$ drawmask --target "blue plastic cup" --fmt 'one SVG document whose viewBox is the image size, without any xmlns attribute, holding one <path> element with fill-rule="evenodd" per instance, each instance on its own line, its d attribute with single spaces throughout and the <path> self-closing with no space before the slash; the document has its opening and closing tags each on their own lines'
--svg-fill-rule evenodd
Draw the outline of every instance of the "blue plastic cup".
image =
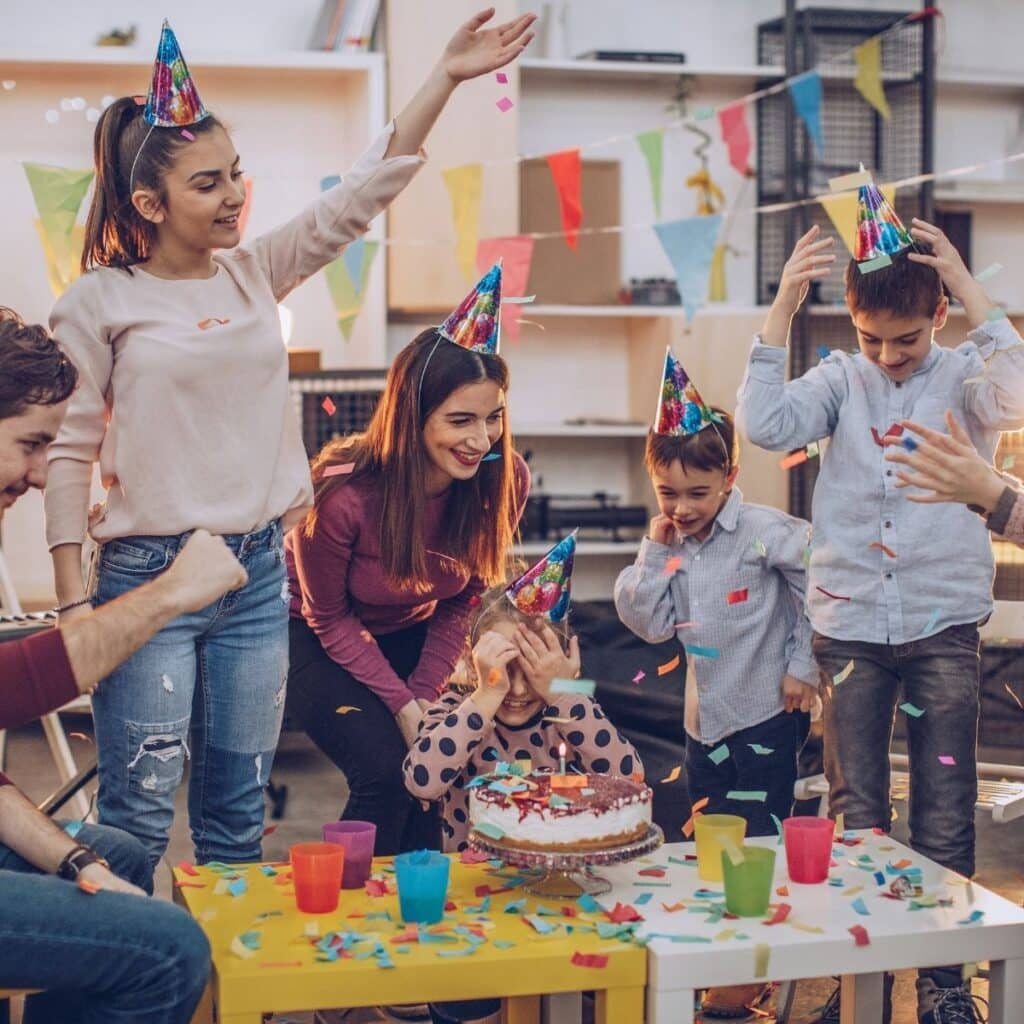
<svg viewBox="0 0 1024 1024">
<path fill-rule="evenodd" d="M 434 924 L 442 920 L 447 895 L 450 866 L 449 858 L 436 851 L 421 850 L 396 856 L 395 865 L 400 911 L 404 923 Z"/>
</svg>

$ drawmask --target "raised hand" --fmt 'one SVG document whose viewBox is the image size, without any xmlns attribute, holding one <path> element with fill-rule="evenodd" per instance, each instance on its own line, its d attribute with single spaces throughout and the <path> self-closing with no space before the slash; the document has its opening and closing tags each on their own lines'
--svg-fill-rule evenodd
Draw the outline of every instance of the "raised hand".
<svg viewBox="0 0 1024 1024">
<path fill-rule="evenodd" d="M 495 15 L 495 9 L 491 7 L 479 12 L 456 31 L 443 52 L 440 63 L 450 78 L 455 82 L 465 81 L 496 70 L 516 59 L 535 36 L 530 27 L 536 19 L 536 14 L 528 13 L 499 25 L 488 28 L 482 27 Z"/>
<path fill-rule="evenodd" d="M 540 633 L 521 625 L 517 629 L 517 640 L 523 673 L 530 687 L 544 700 L 550 701 L 550 687 L 555 678 L 575 678 L 579 675 L 581 663 L 577 637 L 571 637 L 568 654 L 564 652 L 554 631 L 545 624 Z"/>
<path fill-rule="evenodd" d="M 816 224 L 799 239 L 789 259 L 784 266 L 777 294 L 773 304 L 783 312 L 788 312 L 790 317 L 795 314 L 806 297 L 811 281 L 821 279 L 828 275 L 836 258 L 836 253 L 829 251 L 835 246 L 833 237 L 819 238 L 820 229 Z"/>
</svg>

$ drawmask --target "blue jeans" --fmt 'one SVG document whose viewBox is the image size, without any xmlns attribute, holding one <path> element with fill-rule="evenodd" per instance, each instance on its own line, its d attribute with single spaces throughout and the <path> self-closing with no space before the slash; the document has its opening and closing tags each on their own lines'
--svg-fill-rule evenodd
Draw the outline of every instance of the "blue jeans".
<svg viewBox="0 0 1024 1024">
<path fill-rule="evenodd" d="M 73 884 L 39 872 L 6 847 L 0 848 L 0 988 L 38 988 L 46 991 L 26 1000 L 24 1024 L 187 1024 L 205 986 L 210 967 L 210 948 L 201 928 L 182 909 L 162 901 L 110 892 L 87 896 Z M 84 825 L 75 837 L 108 859 L 114 873 L 150 892 L 153 872 L 144 846 L 127 834 L 101 826 Z"/>
<path fill-rule="evenodd" d="M 939 864 L 970 877 L 975 867 L 976 740 L 979 713 L 980 643 L 976 624 L 955 625 L 927 638 L 901 645 L 885 645 L 835 639 L 815 634 L 812 648 L 822 674 L 821 693 L 824 705 L 825 769 L 830 785 L 831 814 L 843 813 L 847 828 L 891 828 L 889 751 L 897 704 L 908 701 L 924 712 L 920 717 L 906 716 L 910 768 L 909 845 Z M 852 660 L 855 670 L 838 686 L 832 679 Z M 939 757 L 953 757 L 955 764 L 940 763 Z"/>
<path fill-rule="evenodd" d="M 188 805 L 196 861 L 260 861 L 264 811 L 263 790 L 268 780 L 281 726 L 288 668 L 288 596 L 280 525 L 275 521 L 257 532 L 224 537 L 249 574 L 248 584 L 197 612 L 178 617 L 102 682 L 93 698 L 99 773 L 99 820 L 133 834 L 143 843 L 154 867 L 164 852 L 173 818 L 175 792 L 181 780 L 186 757 L 192 758 Z M 114 540 L 103 546 L 95 604 L 101 605 L 156 577 L 170 565 L 189 534 L 162 537 L 142 536 Z"/>
</svg>

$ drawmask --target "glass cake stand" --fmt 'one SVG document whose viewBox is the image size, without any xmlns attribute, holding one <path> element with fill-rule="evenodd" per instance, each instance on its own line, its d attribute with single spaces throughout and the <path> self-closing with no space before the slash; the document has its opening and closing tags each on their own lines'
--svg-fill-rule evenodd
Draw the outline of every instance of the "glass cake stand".
<svg viewBox="0 0 1024 1024">
<path fill-rule="evenodd" d="M 564 852 L 552 850 L 524 850 L 510 846 L 472 830 L 468 841 L 473 848 L 503 861 L 510 866 L 533 870 L 534 875 L 524 887 L 525 892 L 542 897 L 574 899 L 585 893 L 596 896 L 607 893 L 612 887 L 611 882 L 596 872 L 597 867 L 627 862 L 652 852 L 664 843 L 663 831 L 652 823 L 643 837 L 626 844 L 607 848 L 573 852 Z"/>
</svg>

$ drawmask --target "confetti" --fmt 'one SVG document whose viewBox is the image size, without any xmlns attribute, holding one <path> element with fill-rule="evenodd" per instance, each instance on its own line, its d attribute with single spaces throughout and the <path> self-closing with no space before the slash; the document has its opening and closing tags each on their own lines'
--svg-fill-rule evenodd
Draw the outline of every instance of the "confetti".
<svg viewBox="0 0 1024 1024">
<path fill-rule="evenodd" d="M 781 469 L 786 470 L 790 469 L 807 461 L 808 457 L 806 449 L 801 449 L 783 458 L 779 464 Z"/>
<path fill-rule="evenodd" d="M 242 896 L 247 892 L 248 886 L 245 878 L 238 878 L 231 881 L 228 886 L 228 892 L 235 898 Z"/>
<path fill-rule="evenodd" d="M 819 442 L 811 442 L 806 446 L 805 450 L 809 459 L 812 458 L 818 457 L 820 453 Z"/>
<path fill-rule="evenodd" d="M 202 330 L 206 330 L 215 325 L 226 325 L 230 323 L 230 318 L 222 318 L 212 317 L 210 318 L 205 318 L 197 323 L 198 328 Z"/>
<path fill-rule="evenodd" d="M 708 754 L 709 759 L 716 765 L 719 765 L 730 757 L 730 753 L 729 747 L 724 743 L 722 743 Z"/>
<path fill-rule="evenodd" d="M 834 834 L 836 837 L 841 839 L 845 831 L 845 817 L 844 812 L 839 812 L 835 818 L 835 830 Z"/>
<path fill-rule="evenodd" d="M 356 463 L 345 463 L 332 465 L 325 468 L 322 473 L 322 478 L 328 478 L 336 476 L 342 476 L 351 474 L 356 468 Z"/>
<path fill-rule="evenodd" d="M 244 959 L 251 959 L 255 957 L 255 953 L 252 949 L 245 945 L 240 936 L 236 936 L 231 940 L 230 947 L 230 952 L 237 957 Z"/>
<path fill-rule="evenodd" d="M 713 659 L 718 659 L 720 656 L 720 648 L 692 645 L 685 645 L 683 646 L 689 656 Z M 678 656 L 676 660 L 678 663 Z"/>
<path fill-rule="evenodd" d="M 353 706 L 339 706 L 336 710 L 335 714 L 343 715 L 352 712 L 358 712 L 362 710 L 361 708 Z"/>
<path fill-rule="evenodd" d="M 782 823 L 778 816 L 772 813 L 770 815 L 776 828 L 778 836 L 778 845 L 782 845 L 784 841 L 784 832 Z M 786 893 L 778 892 L 779 895 L 788 895 L 788 890 Z"/>
<path fill-rule="evenodd" d="M 984 918 L 985 914 L 984 910 L 976 909 L 966 918 L 958 921 L 957 925 L 970 925 L 978 923 Z"/>
<path fill-rule="evenodd" d="M 815 589 L 826 596 L 834 600 L 845 601 L 849 601 L 851 597 L 837 595 L 825 589 L 820 586 L 816 586 Z"/>
<path fill-rule="evenodd" d="M 549 692 L 553 695 L 560 694 L 572 694 L 590 697 L 594 695 L 596 684 L 593 680 L 583 679 L 572 679 L 556 678 L 552 681 Z"/>
<path fill-rule="evenodd" d="M 670 774 L 660 781 L 663 783 L 671 783 L 676 781 L 679 779 L 682 767 L 677 765 L 671 769 Z"/>
<path fill-rule="evenodd" d="M 755 945 L 754 950 L 754 976 L 757 978 L 763 978 L 767 976 L 771 950 L 767 944 L 760 943 Z"/>
<path fill-rule="evenodd" d="M 754 753 L 761 756 L 766 756 L 774 753 L 774 748 L 770 748 L 757 743 L 749 743 L 747 744 Z"/>
<path fill-rule="evenodd" d="M 507 74 L 504 72 L 498 71 L 500 72 L 496 72 L 496 80 L 498 84 L 508 84 L 509 80 Z"/>
<path fill-rule="evenodd" d="M 692 837 L 694 828 L 693 822 L 695 818 L 710 802 L 710 798 L 705 796 L 700 798 L 692 804 L 690 816 L 686 822 L 682 826 L 681 831 L 686 838 Z M 676 864 L 682 862 L 675 860 Z M 674 859 L 670 857 L 670 862 Z"/>
<path fill-rule="evenodd" d="M 79 876 L 77 880 L 77 887 L 82 891 L 90 895 L 94 895 L 100 891 L 101 887 L 95 883 L 83 877 Z"/>
<path fill-rule="evenodd" d="M 177 888 L 206 888 L 206 884 L 199 882 L 193 882 L 180 880 L 176 880 L 173 885 Z"/>
<path fill-rule="evenodd" d="M 1024 704 L 1007 682 L 1004 686 L 1008 693 L 1022 711 L 1024 711 Z"/>
<path fill-rule="evenodd" d="M 674 629 L 679 629 L 692 628 L 697 627 L 699 623 L 692 621 L 687 621 L 685 622 L 681 622 L 674 625 Z"/>
<path fill-rule="evenodd" d="M 927 636 L 931 635 L 935 630 L 941 614 L 940 609 L 936 608 L 932 612 L 924 628 L 924 635 Z"/>
<path fill-rule="evenodd" d="M 337 410 L 337 408 L 334 402 L 330 396 L 325 396 L 321 404 L 321 407 L 328 416 L 334 416 Z"/>
<path fill-rule="evenodd" d="M 187 141 L 191 142 L 195 142 L 195 135 L 191 132 L 186 129 L 181 129 L 180 133 Z"/>
<path fill-rule="evenodd" d="M 498 452 L 492 452 L 487 454 L 482 457 L 481 462 L 488 462 L 498 460 L 502 458 L 502 454 Z"/>
<path fill-rule="evenodd" d="M 194 865 L 186 861 L 182 861 L 177 865 L 177 869 L 183 873 L 193 877 L 199 877 L 199 872 Z"/>
<path fill-rule="evenodd" d="M 677 555 L 669 558 L 666 562 L 662 575 L 667 576 L 673 575 L 681 569 L 683 562 L 682 557 Z"/>
<path fill-rule="evenodd" d="M 608 955 L 591 953 L 585 954 L 577 951 L 572 954 L 571 963 L 575 966 L 602 969 L 606 967 L 609 959 Z"/>
<path fill-rule="evenodd" d="M 496 102 L 497 108 L 504 114 L 514 107 L 514 102 L 506 97 L 503 97 Z"/>
<path fill-rule="evenodd" d="M 1014 467 L 1016 456 L 1011 454 L 1005 457 L 1002 461 L 1000 467 L 1002 471 L 1007 471 Z"/>
<path fill-rule="evenodd" d="M 731 790 L 726 793 L 726 799 L 740 801 L 765 802 L 767 797 L 767 791 L 761 790 Z"/>
<path fill-rule="evenodd" d="M 850 905 L 855 912 L 863 916 L 869 916 L 870 912 L 867 907 L 862 897 L 859 896 L 852 900 Z"/>
<path fill-rule="evenodd" d="M 913 452 L 919 447 L 918 443 L 911 436 L 907 435 L 902 440 L 901 445 L 909 452 Z"/>
<path fill-rule="evenodd" d="M 873 542 L 869 545 L 869 549 L 875 549 L 879 550 L 889 557 L 894 559 L 897 557 L 895 552 L 886 545 L 879 542 Z"/>
<path fill-rule="evenodd" d="M 755 539 L 753 546 L 755 551 L 760 557 L 767 557 L 767 549 L 763 541 L 759 539 Z"/>
<path fill-rule="evenodd" d="M 994 262 L 980 271 L 975 276 L 975 280 L 980 283 L 984 283 L 999 274 L 1004 268 L 1002 264 L 998 262 Z"/>
<path fill-rule="evenodd" d="M 822 345 L 817 347 L 817 354 L 820 359 L 825 359 L 831 354 L 831 350 L 826 346 Z"/>
<path fill-rule="evenodd" d="M 899 707 L 904 713 L 915 718 L 920 718 L 925 713 L 924 710 L 919 708 L 911 702 L 905 702 L 899 705 Z"/>
<path fill-rule="evenodd" d="M 659 676 L 663 676 L 673 671 L 679 667 L 681 659 L 679 655 L 677 655 L 669 661 L 657 667 L 657 673 Z"/>
<path fill-rule="evenodd" d="M 74 731 L 76 732 L 69 732 L 68 735 L 71 738 L 80 739 L 87 742 L 91 742 L 91 738 L 87 734 L 80 732 Z"/>
<path fill-rule="evenodd" d="M 854 937 L 856 947 L 865 946 L 871 944 L 867 930 L 860 924 L 851 926 L 846 930 Z"/>
<path fill-rule="evenodd" d="M 645 672 L 641 670 L 633 677 L 632 682 L 635 684 L 639 684 L 645 677 Z"/>
<path fill-rule="evenodd" d="M 791 910 L 791 905 L 785 903 L 781 903 L 777 905 L 771 918 L 762 922 L 766 925 L 776 925 L 786 921 L 790 914 Z"/>
<path fill-rule="evenodd" d="M 948 766 L 956 766 L 956 761 L 954 757 L 950 755 L 938 755 L 938 761 L 942 764 Z"/>
<path fill-rule="evenodd" d="M 787 885 L 783 885 L 778 887 L 777 887 L 775 891 L 777 896 L 784 897 L 789 897 L 789 890 Z"/>
<path fill-rule="evenodd" d="M 686 909 L 686 905 L 682 902 L 670 905 L 662 902 L 662 909 L 667 913 L 675 913 Z"/>
<path fill-rule="evenodd" d="M 1007 318 L 1006 310 L 1001 307 L 993 307 L 986 311 L 985 317 L 988 322 L 995 322 Z"/>
<path fill-rule="evenodd" d="M 576 905 L 585 913 L 603 913 L 605 908 L 590 894 L 585 893 L 576 899 Z"/>
<path fill-rule="evenodd" d="M 487 677 L 486 684 L 491 687 L 496 686 L 502 681 L 503 670 L 499 667 L 495 666 L 490 669 Z"/>
<path fill-rule="evenodd" d="M 833 677 L 833 684 L 838 685 L 846 681 L 854 671 L 855 665 L 854 660 L 850 660 L 842 670 Z"/>
<path fill-rule="evenodd" d="M 643 916 L 639 914 L 632 905 L 617 902 L 611 911 L 606 910 L 605 913 L 608 919 L 612 922 L 618 924 L 633 922 L 639 922 L 644 920 Z"/>
<path fill-rule="evenodd" d="M 744 603 L 748 600 L 749 592 L 748 588 L 738 589 L 727 594 L 727 604 L 730 605 Z"/>
<path fill-rule="evenodd" d="M 893 424 L 888 429 L 884 435 L 880 435 L 875 427 L 870 428 L 873 439 L 876 445 L 880 447 L 885 447 L 883 437 L 901 437 L 905 429 L 899 424 Z"/>
</svg>

